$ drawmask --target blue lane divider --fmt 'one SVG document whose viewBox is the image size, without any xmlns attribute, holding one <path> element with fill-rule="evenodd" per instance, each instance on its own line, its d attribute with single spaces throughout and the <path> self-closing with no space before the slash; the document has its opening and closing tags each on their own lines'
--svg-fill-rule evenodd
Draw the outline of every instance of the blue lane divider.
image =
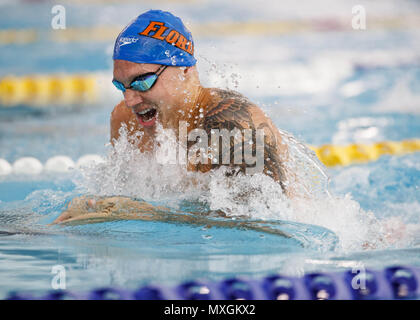
<svg viewBox="0 0 420 320">
<path fill-rule="evenodd" d="M 116 288 L 98 288 L 85 293 L 77 293 L 70 291 L 51 291 L 41 296 L 35 296 L 25 293 L 11 292 L 6 299 L 13 300 L 31 299 L 48 300 L 77 299 L 88 300 L 225 300 L 235 300 L 239 299 L 252 300 L 317 300 L 321 299 L 342 300 L 379 299 L 420 299 L 420 267 L 392 266 L 380 271 L 374 270 L 353 271 L 351 270 L 333 273 L 310 273 L 300 277 L 288 277 L 280 275 L 271 275 L 258 280 L 236 277 L 217 282 L 210 282 L 198 280 L 185 282 L 175 287 L 169 287 L 157 285 L 150 285 L 141 287 L 135 290 L 131 290 Z"/>
</svg>

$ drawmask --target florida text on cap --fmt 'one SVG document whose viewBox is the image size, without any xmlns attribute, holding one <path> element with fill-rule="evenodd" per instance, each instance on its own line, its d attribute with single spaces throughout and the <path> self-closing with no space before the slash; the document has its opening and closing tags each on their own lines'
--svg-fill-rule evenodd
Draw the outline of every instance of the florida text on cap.
<svg viewBox="0 0 420 320">
<path fill-rule="evenodd" d="M 140 15 L 129 24 L 118 36 L 115 43 L 113 57 L 114 60 L 124 60 L 139 63 L 143 63 L 158 64 L 172 66 L 192 66 L 196 64 L 196 60 L 194 57 L 194 45 L 191 33 L 184 25 L 181 19 L 168 12 L 157 10 L 150 10 Z"/>
</svg>

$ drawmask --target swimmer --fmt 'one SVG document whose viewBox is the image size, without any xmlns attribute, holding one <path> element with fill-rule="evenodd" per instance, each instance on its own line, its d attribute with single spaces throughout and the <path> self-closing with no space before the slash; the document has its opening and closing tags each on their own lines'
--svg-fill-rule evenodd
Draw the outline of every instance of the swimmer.
<svg viewBox="0 0 420 320">
<path fill-rule="evenodd" d="M 241 133 L 248 129 L 252 134 L 252 154 L 260 154 L 263 161 L 262 172 L 278 182 L 287 196 L 293 197 L 294 175 L 284 166 L 289 158 L 288 147 L 282 134 L 258 106 L 239 93 L 215 88 L 206 88 L 201 85 L 194 55 L 194 44 L 192 36 L 180 19 L 168 12 L 157 10 L 150 10 L 137 17 L 117 37 L 114 48 L 113 85 L 122 92 L 124 98 L 112 111 L 110 123 L 112 145 L 118 139 L 121 127 L 126 125 L 129 134 L 142 133 L 139 147 L 141 152 L 152 152 L 155 145 L 158 127 L 171 130 L 180 136 L 180 122 L 185 124 L 187 137 L 193 130 L 203 130 L 211 142 L 213 132 L 231 132 L 236 129 Z M 216 161 L 187 161 L 187 169 L 191 171 L 206 172 L 224 165 L 232 169 L 231 174 L 246 173 L 249 168 L 256 167 L 257 163 L 251 164 L 243 159 L 236 160 L 238 142 L 241 147 L 245 145 L 244 141 L 238 141 L 229 137 L 227 150 L 219 146 L 216 155 Z M 54 223 L 64 223 L 68 218 L 87 213 L 77 201 L 72 201 L 68 209 Z M 256 144 L 258 131 L 263 133 L 263 144 Z M 88 206 L 91 212 L 98 212 L 93 202 Z M 191 149 L 195 141 L 187 140 L 187 150 Z M 79 206 L 79 210 L 74 210 L 73 206 Z"/>
</svg>

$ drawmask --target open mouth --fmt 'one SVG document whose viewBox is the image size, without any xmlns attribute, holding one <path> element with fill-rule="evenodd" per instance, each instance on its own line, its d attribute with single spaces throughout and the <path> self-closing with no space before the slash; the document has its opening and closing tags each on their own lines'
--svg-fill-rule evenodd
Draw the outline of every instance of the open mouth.
<svg viewBox="0 0 420 320">
<path fill-rule="evenodd" d="M 136 113 L 139 123 L 144 126 L 153 126 L 155 123 L 157 114 L 157 110 L 154 108 L 148 108 L 146 109 Z"/>
</svg>

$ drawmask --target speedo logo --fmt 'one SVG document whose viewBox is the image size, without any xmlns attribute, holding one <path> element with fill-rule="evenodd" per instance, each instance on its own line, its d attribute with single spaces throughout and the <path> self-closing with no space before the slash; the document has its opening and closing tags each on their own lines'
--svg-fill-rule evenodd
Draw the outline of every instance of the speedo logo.
<svg viewBox="0 0 420 320">
<path fill-rule="evenodd" d="M 194 47 L 192 41 L 188 41 L 187 38 L 177 31 L 173 29 L 166 27 L 164 23 L 156 21 L 151 21 L 149 24 L 139 35 L 141 35 L 157 39 L 162 41 L 166 41 L 166 42 L 175 46 L 183 50 L 192 55 L 194 51 Z"/>
<path fill-rule="evenodd" d="M 121 37 L 119 40 L 119 45 L 120 47 L 128 44 L 135 43 L 140 39 L 136 37 Z"/>
</svg>

